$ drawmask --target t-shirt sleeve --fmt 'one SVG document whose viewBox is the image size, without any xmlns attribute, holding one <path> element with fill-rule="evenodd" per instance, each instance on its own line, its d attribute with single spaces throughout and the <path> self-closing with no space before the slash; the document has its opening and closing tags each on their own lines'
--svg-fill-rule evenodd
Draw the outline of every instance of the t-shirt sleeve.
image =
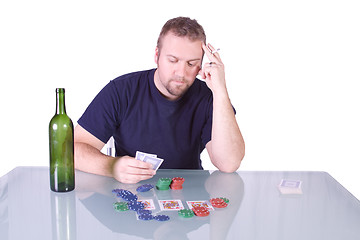
<svg viewBox="0 0 360 240">
<path fill-rule="evenodd" d="M 120 106 L 119 95 L 116 89 L 114 81 L 110 81 L 98 94 L 89 105 L 83 114 L 78 121 L 78 124 L 90 133 L 103 142 L 106 143 L 115 131 L 118 125 L 119 119 L 121 115 L 121 110 L 124 109 Z"/>
<path fill-rule="evenodd" d="M 212 124 L 212 116 L 213 110 L 212 99 L 208 104 L 206 114 L 206 121 L 202 130 L 201 138 L 203 146 L 204 147 L 206 147 L 206 144 L 211 140 Z"/>
</svg>

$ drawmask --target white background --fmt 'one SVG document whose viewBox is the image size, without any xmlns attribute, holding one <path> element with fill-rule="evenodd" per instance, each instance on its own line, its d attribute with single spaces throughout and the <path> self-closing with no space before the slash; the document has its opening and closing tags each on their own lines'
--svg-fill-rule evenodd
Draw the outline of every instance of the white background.
<svg viewBox="0 0 360 240">
<path fill-rule="evenodd" d="M 0 100 L 1 108 L 0 127 L 1 145 L 0 176 L 17 166 L 48 166 L 48 124 L 55 111 L 55 87 L 66 87 L 67 114 L 76 122 L 89 103 L 102 87 L 112 79 L 124 73 L 156 67 L 153 59 L 156 41 L 161 28 L 167 19 L 179 16 L 187 16 L 197 19 L 205 29 L 209 42 L 221 49 L 220 53 L 226 67 L 227 84 L 232 102 L 237 111 L 237 118 L 246 142 L 246 155 L 239 170 L 298 170 L 327 171 L 360 200 L 360 177 L 358 163 L 360 159 L 360 96 L 359 92 L 360 68 L 360 5 L 358 0 L 272 0 L 230 1 L 167 1 L 65 1 L 15 0 L 0 2 L 0 72 L 1 86 Z M 204 166 L 208 169 L 214 169 L 204 153 Z"/>
</svg>

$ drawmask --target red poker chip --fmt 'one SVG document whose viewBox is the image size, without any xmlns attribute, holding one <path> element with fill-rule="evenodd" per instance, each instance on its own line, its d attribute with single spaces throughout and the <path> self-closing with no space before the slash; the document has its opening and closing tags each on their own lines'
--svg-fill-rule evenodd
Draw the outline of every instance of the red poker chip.
<svg viewBox="0 0 360 240">
<path fill-rule="evenodd" d="M 210 203 L 211 203 L 213 207 L 218 208 L 223 208 L 227 207 L 228 204 L 222 199 L 220 198 L 212 198 L 214 199 L 210 199 Z"/>
<path fill-rule="evenodd" d="M 221 204 L 226 201 L 222 200 L 224 199 L 218 198 L 213 198 L 209 200 L 211 201 L 210 202 L 213 204 Z"/>
<path fill-rule="evenodd" d="M 174 182 L 178 183 L 182 183 L 186 180 L 184 178 L 180 177 L 174 177 L 173 179 L 172 177 L 173 184 Z"/>
<path fill-rule="evenodd" d="M 205 207 L 199 206 L 195 206 L 197 207 L 193 207 L 192 210 L 195 212 L 203 212 L 208 211 Z"/>
<path fill-rule="evenodd" d="M 218 208 L 223 208 L 227 207 L 227 203 L 222 203 L 224 204 L 212 204 L 213 207 Z"/>
<path fill-rule="evenodd" d="M 209 215 L 210 213 L 207 208 L 199 206 L 197 207 L 195 207 L 192 209 L 195 215 L 200 217 L 204 217 Z"/>
<path fill-rule="evenodd" d="M 174 177 L 173 179 L 172 177 L 172 181 L 170 185 L 171 189 L 178 190 L 179 190 L 183 188 L 182 185 L 184 182 L 185 181 L 184 178 L 180 177 Z"/>
<path fill-rule="evenodd" d="M 204 212 L 194 212 L 195 215 L 200 217 L 204 217 L 209 215 L 211 213 L 208 211 Z"/>
</svg>

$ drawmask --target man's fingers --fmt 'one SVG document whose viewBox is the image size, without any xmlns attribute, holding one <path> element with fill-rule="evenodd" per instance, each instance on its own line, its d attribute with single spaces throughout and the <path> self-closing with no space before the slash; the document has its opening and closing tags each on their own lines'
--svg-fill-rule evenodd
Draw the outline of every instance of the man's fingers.
<svg viewBox="0 0 360 240">
<path fill-rule="evenodd" d="M 210 44 L 205 45 L 203 42 L 202 47 L 203 49 L 208 58 L 211 62 L 221 63 L 221 61 L 219 53 L 217 52 L 213 54 L 212 52 L 215 51 L 215 48 Z"/>
<path fill-rule="evenodd" d="M 124 164 L 126 168 L 125 172 L 132 174 L 147 175 L 154 175 L 155 173 L 155 171 L 151 168 L 153 167 L 152 164 L 138 160 L 134 158 L 130 157 L 123 159 L 126 161 L 122 163 Z"/>
</svg>

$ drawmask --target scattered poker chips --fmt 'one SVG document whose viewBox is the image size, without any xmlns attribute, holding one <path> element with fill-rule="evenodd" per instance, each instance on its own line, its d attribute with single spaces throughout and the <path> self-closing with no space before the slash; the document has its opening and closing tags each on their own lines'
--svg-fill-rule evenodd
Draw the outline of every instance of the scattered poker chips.
<svg viewBox="0 0 360 240">
<path fill-rule="evenodd" d="M 170 217 L 166 215 L 159 215 L 153 216 L 151 210 L 146 210 L 142 209 L 144 210 L 139 210 L 137 211 L 138 215 L 138 219 L 148 221 L 153 219 L 159 221 L 166 221 L 170 220 Z"/>
<path fill-rule="evenodd" d="M 126 201 L 137 201 L 138 198 L 137 195 L 133 194 L 131 191 L 125 190 L 121 190 L 117 192 L 117 196 L 120 197 Z"/>
<path fill-rule="evenodd" d="M 183 188 L 182 184 L 183 184 L 185 180 L 183 179 L 185 178 L 179 177 L 176 177 L 172 178 L 172 181 L 170 185 L 170 188 L 174 190 L 179 190 Z"/>
<path fill-rule="evenodd" d="M 146 192 L 152 189 L 153 187 L 154 189 L 154 185 L 150 184 L 146 184 L 139 186 L 136 190 L 136 191 L 141 192 Z"/>
<path fill-rule="evenodd" d="M 130 191 L 123 189 L 113 189 L 112 191 L 116 196 L 121 198 L 126 201 L 120 201 L 113 203 L 114 210 L 121 212 L 131 210 L 136 212 L 139 220 L 150 221 L 148 220 L 166 221 L 170 220 L 170 217 L 166 215 L 153 215 L 151 210 L 145 209 L 144 201 L 138 201 L 138 196 Z M 167 190 L 171 188 L 173 190 L 179 190 L 183 188 L 184 178 L 180 177 L 175 177 L 173 178 L 159 178 L 155 188 L 158 190 Z M 182 209 L 178 211 L 179 217 L 186 218 L 191 218 L 195 216 L 202 217 L 209 216 L 210 213 L 208 207 L 202 206 L 196 206 L 191 209 Z M 222 197 L 218 197 L 208 200 L 214 208 L 223 208 L 227 207 L 229 203 L 229 199 Z M 143 184 L 136 189 L 137 192 L 146 192 L 154 188 L 154 185 L 150 184 Z M 215 210 L 212 207 L 211 210 Z M 207 201 L 201 201 L 204 202 L 209 202 Z"/>
<path fill-rule="evenodd" d="M 151 216 L 152 212 L 153 211 L 145 209 L 141 209 L 136 212 L 140 215 L 143 214 L 150 214 Z"/>
<path fill-rule="evenodd" d="M 151 214 L 139 214 L 138 217 L 140 220 L 150 220 L 154 219 L 154 216 Z"/>
<path fill-rule="evenodd" d="M 214 208 L 223 208 L 227 207 L 228 204 L 225 202 L 224 198 L 212 198 L 211 200 L 210 198 L 210 202 Z M 228 200 L 227 198 L 226 200 Z"/>
<path fill-rule="evenodd" d="M 158 221 L 166 221 L 170 220 L 170 217 L 166 215 L 158 215 L 154 216 L 154 219 Z"/>
<path fill-rule="evenodd" d="M 134 201 L 130 202 L 128 202 L 128 207 L 130 210 L 137 211 L 144 209 L 145 206 L 144 205 L 142 202 Z"/>
<path fill-rule="evenodd" d="M 117 194 L 125 189 L 113 189 L 112 192 L 116 194 Z"/>
<path fill-rule="evenodd" d="M 204 207 L 200 206 L 196 207 L 193 207 L 192 211 L 193 211 L 196 216 L 203 217 L 208 216 L 210 213 L 208 209 Z"/>
<path fill-rule="evenodd" d="M 171 178 L 159 178 L 157 183 L 156 185 L 156 189 L 161 190 L 168 190 L 172 180 Z"/>
<path fill-rule="evenodd" d="M 181 209 L 183 210 L 179 210 L 178 213 L 179 216 L 185 218 L 190 218 L 194 216 L 194 214 L 193 210 L 187 209 Z"/>
<path fill-rule="evenodd" d="M 129 210 L 128 205 L 128 203 L 126 202 L 115 202 L 113 205 L 115 210 L 120 211 L 125 211 Z"/>
</svg>

